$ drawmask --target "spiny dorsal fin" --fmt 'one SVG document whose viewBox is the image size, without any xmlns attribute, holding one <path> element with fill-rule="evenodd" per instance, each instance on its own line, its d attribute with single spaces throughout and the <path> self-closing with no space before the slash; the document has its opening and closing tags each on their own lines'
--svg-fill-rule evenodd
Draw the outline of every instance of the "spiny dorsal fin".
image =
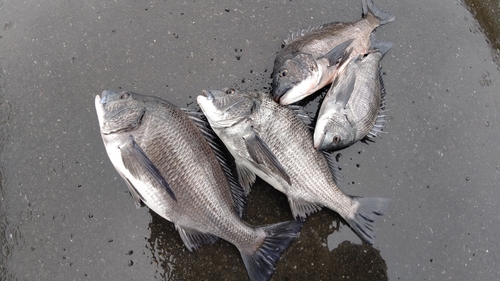
<svg viewBox="0 0 500 281">
<path fill-rule="evenodd" d="M 331 24 L 323 24 L 321 25 L 315 26 L 311 27 L 311 26 L 308 27 L 303 29 L 299 29 L 296 31 L 290 31 L 290 33 L 286 39 L 284 39 L 284 44 L 286 45 L 297 38 L 298 38 L 305 35 L 306 34 L 315 30 L 317 30 L 329 25 Z"/>
<path fill-rule="evenodd" d="M 227 150 L 223 143 L 211 128 L 208 121 L 203 113 L 194 109 L 182 108 L 182 109 L 193 122 L 207 141 L 214 152 L 218 161 L 227 177 L 230 187 L 236 211 L 241 218 L 243 216 L 247 201 L 245 189 L 239 182 L 236 177 L 229 163 L 234 163 L 234 159 Z"/>
</svg>

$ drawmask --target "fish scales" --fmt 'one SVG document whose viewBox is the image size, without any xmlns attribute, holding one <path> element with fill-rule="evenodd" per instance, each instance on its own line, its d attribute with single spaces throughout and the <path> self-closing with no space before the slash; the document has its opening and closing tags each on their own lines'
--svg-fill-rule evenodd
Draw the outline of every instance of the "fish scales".
<svg viewBox="0 0 500 281">
<path fill-rule="evenodd" d="M 372 243 L 375 236 L 373 223 L 376 217 L 383 215 L 388 206 L 389 200 L 384 198 L 367 198 L 350 196 L 343 193 L 335 183 L 335 176 L 325 155 L 314 148 L 312 136 L 306 125 L 297 114 L 287 107 L 276 103 L 265 93 L 260 92 L 242 91 L 227 88 L 223 90 L 203 90 L 203 94 L 197 97 L 197 101 L 212 127 L 234 157 L 241 185 L 250 185 L 254 182 L 257 175 L 288 197 L 290 207 L 295 218 L 304 219 L 310 214 L 326 207 L 339 213 L 350 225 L 354 231 L 368 243 Z"/>
<path fill-rule="evenodd" d="M 374 28 L 378 26 L 380 20 L 370 13 L 357 22 L 347 23 L 336 22 L 324 25 L 321 28 L 308 32 L 285 45 L 281 52 L 286 52 L 292 50 L 300 50 L 303 52 L 312 54 L 317 59 L 323 56 L 327 53 L 334 47 L 350 39 L 358 39 L 355 44 L 350 45 L 353 49 L 353 53 L 358 54 L 365 53 L 368 49 L 370 44 L 370 40 L 360 40 L 365 38 L 369 38 Z"/>
<path fill-rule="evenodd" d="M 233 200 L 228 189 L 225 176 L 221 169 L 219 164 L 214 157 L 210 157 L 213 153 L 198 131 L 183 112 L 177 108 L 164 106 L 161 110 L 155 110 L 155 115 L 146 115 L 142 121 L 145 125 L 142 133 L 140 129 L 134 135 L 139 136 L 136 140 L 164 176 L 176 191 L 177 203 L 171 202 L 164 204 L 164 197 L 156 197 L 156 202 L 152 204 L 160 215 L 168 211 L 167 218 L 172 213 L 182 213 L 186 205 L 192 205 L 192 210 L 196 210 L 196 216 L 191 217 L 189 222 L 200 226 L 204 225 L 202 230 L 209 233 L 220 232 L 205 221 L 214 221 L 213 214 L 229 212 L 225 206 L 234 206 Z M 208 186 L 214 186 L 225 189 L 221 192 Z M 175 129 L 164 124 L 176 124 Z M 230 222 L 222 221 L 221 227 Z M 183 226 L 182 220 L 179 221 L 178 226 Z M 193 143 L 193 138 L 200 140 Z M 219 204 L 222 200 L 225 204 Z M 174 133 L 174 129 L 179 131 Z M 191 188 L 195 186 L 201 188 Z M 181 173 L 178 171 L 186 171 Z"/>
<path fill-rule="evenodd" d="M 372 33 L 378 26 L 393 21 L 396 17 L 386 12 L 381 10 L 370 0 L 362 0 L 362 18 L 355 22 L 345 23 L 335 22 L 308 29 L 296 36 L 289 36 L 290 40 L 286 40 L 283 49 L 279 51 L 275 59 L 272 76 L 272 94 L 275 101 L 285 105 L 294 103 L 314 93 L 334 81 L 335 77 L 345 69 L 347 63 L 353 58 L 368 51 L 370 44 L 370 37 Z"/>
<path fill-rule="evenodd" d="M 347 66 L 345 71 L 338 76 L 323 99 L 319 112 L 314 132 L 314 146 L 321 150 L 338 150 L 346 147 L 366 137 L 373 137 L 383 128 L 385 104 L 384 100 L 385 92 L 381 76 L 379 63 L 384 55 L 392 47 L 392 42 L 373 42 L 372 48 L 367 54 L 353 58 Z M 373 128 L 378 121 L 378 128 Z"/>
<path fill-rule="evenodd" d="M 301 201 L 314 202 L 338 211 L 342 216 L 346 215 L 352 207 L 352 199 L 337 188 L 326 160 L 322 154 L 315 151 L 309 130 L 305 125 L 302 120 L 296 117 L 295 113 L 287 108 L 276 103 L 271 99 L 266 96 L 261 96 L 261 107 L 252 118 L 254 128 L 258 135 L 266 142 L 290 176 L 292 183 L 293 190 L 284 190 L 282 191 L 296 201 Z M 273 123 L 268 121 L 273 119 Z"/>
<path fill-rule="evenodd" d="M 257 227 L 250 226 L 240 219 L 234 202 L 242 202 L 231 194 L 230 182 L 227 178 L 216 155 L 207 141 L 198 128 L 182 110 L 161 99 L 129 92 L 116 93 L 104 90 L 102 97 L 96 96 L 95 103 L 104 144 L 109 157 L 119 174 L 125 181 L 138 207 L 141 201 L 158 214 L 174 224 L 187 248 L 193 250 L 206 243 L 213 243 L 220 237 L 236 246 L 240 252 L 251 281 L 269 280 L 274 272 L 275 264 L 296 236 L 302 224 L 292 221 Z"/>
</svg>

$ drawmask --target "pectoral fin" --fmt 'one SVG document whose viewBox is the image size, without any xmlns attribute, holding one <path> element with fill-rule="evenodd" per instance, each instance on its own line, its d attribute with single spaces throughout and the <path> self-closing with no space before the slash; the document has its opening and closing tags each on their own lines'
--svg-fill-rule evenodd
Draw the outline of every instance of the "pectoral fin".
<svg viewBox="0 0 500 281">
<path fill-rule="evenodd" d="M 351 44 L 354 40 L 355 39 L 350 39 L 340 44 L 335 47 L 329 52 L 322 57 L 325 58 L 329 61 L 329 66 L 335 65 L 347 60 L 352 50 L 347 51 L 347 49 Z"/>
<path fill-rule="evenodd" d="M 176 202 L 177 200 L 173 191 L 169 184 L 166 181 L 157 168 L 147 156 L 140 146 L 134 140 L 133 136 L 130 136 L 130 142 L 126 145 L 120 148 L 122 159 L 125 159 L 127 161 L 123 161 L 125 167 L 133 176 L 138 178 L 142 178 L 146 175 L 150 176 L 167 191 L 167 192 Z M 135 188 L 133 189 L 139 194 Z"/>
<path fill-rule="evenodd" d="M 266 167 L 271 170 L 271 172 L 277 173 L 277 174 L 290 184 L 291 184 L 290 178 L 285 170 L 279 161 L 274 154 L 267 145 L 258 135 L 254 133 L 249 136 L 244 137 L 246 147 L 253 161 Z"/>
<path fill-rule="evenodd" d="M 336 103 L 340 105 L 343 108 L 345 108 L 354 90 L 355 82 L 356 80 L 354 72 L 346 77 L 342 76 L 339 79 L 338 75 L 335 79 L 334 84 L 333 82 L 332 87 L 337 87 L 336 91 L 338 92 L 337 96 L 336 97 Z M 340 82 L 340 79 L 347 79 L 347 81 L 344 81 Z"/>
</svg>

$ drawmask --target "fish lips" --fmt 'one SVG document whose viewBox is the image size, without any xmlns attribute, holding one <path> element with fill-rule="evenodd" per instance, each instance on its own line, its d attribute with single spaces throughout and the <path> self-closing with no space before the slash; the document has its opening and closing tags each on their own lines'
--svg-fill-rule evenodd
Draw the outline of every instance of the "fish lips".
<svg viewBox="0 0 500 281">
<path fill-rule="evenodd" d="M 317 134 L 314 138 L 314 148 L 317 150 L 322 151 L 326 151 L 331 150 L 332 147 L 325 142 L 326 134 L 327 133 L 322 133 L 318 138 Z"/>
<path fill-rule="evenodd" d="M 210 90 L 202 90 L 202 96 L 206 97 L 208 101 L 209 100 L 213 100 L 214 99 L 214 95 L 212 94 Z"/>
<path fill-rule="evenodd" d="M 273 98 L 275 102 L 280 103 L 280 99 L 295 85 L 292 84 L 289 84 L 285 85 L 281 85 L 273 86 L 273 92 L 272 90 L 273 96 Z M 279 83 L 274 83 L 277 84 Z"/>
<path fill-rule="evenodd" d="M 99 102 L 101 104 L 105 104 L 110 100 L 110 96 L 117 95 L 117 93 L 109 90 L 104 90 L 101 95 Z M 96 96 L 99 97 L 99 95 Z"/>
<path fill-rule="evenodd" d="M 102 95 L 96 95 L 95 100 L 95 106 L 99 116 L 103 116 L 104 114 L 103 106 L 105 106 L 112 98 L 110 97 L 118 95 L 116 94 L 118 93 L 109 90 L 105 90 L 100 94 Z"/>
</svg>

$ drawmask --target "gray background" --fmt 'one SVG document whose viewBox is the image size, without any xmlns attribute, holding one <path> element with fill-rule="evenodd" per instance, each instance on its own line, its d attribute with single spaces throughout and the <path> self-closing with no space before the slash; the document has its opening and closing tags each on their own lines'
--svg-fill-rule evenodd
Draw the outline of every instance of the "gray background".
<svg viewBox="0 0 500 281">
<path fill-rule="evenodd" d="M 110 163 L 101 140 L 93 101 L 104 89 L 133 91 L 162 97 L 181 107 L 196 107 L 195 99 L 202 89 L 233 87 L 244 89 L 268 90 L 274 57 L 290 30 L 336 21 L 357 21 L 361 14 L 360 1 L 69 1 L 63 0 L 41 1 L 0 1 L 0 280 L 248 280 L 237 249 L 224 240 L 191 253 L 186 250 L 172 225 L 144 208 L 137 210 L 123 182 Z M 499 206 L 500 125 L 499 68 L 495 53 L 477 21 L 460 0 L 414 1 L 375 0 L 377 6 L 396 15 L 396 21 L 377 29 L 377 39 L 394 41 L 394 46 L 382 61 L 390 120 L 383 136 L 370 145 L 359 143 L 336 154 L 345 178 L 344 192 L 355 195 L 392 198 L 389 212 L 377 222 L 378 235 L 374 246 L 363 244 L 334 212 L 326 210 L 309 217 L 299 237 L 280 260 L 274 280 L 417 280 L 495 280 L 499 275 Z M 247 222 L 262 224 L 292 219 L 286 198 L 259 180 L 250 195 Z M 318 104 L 316 98 L 306 105 L 313 116 Z M 499 11 L 498 1 L 491 7 Z"/>
</svg>

